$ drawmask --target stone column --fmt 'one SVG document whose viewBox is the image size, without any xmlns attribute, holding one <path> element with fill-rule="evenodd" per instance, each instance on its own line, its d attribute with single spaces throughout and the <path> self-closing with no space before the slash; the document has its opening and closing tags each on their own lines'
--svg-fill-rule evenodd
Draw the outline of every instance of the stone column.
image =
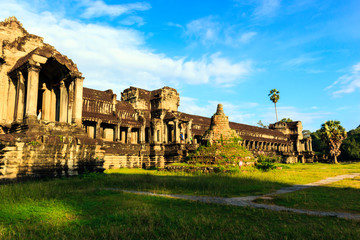
<svg viewBox="0 0 360 240">
<path fill-rule="evenodd" d="M 190 144 L 190 138 L 192 137 L 191 130 L 192 124 L 192 120 L 190 120 L 187 125 L 186 132 L 187 136 L 186 143 Z"/>
<path fill-rule="evenodd" d="M 59 122 L 67 122 L 67 118 L 68 102 L 68 94 L 64 81 L 62 81 L 64 80 L 60 81 L 60 113 Z"/>
<path fill-rule="evenodd" d="M 52 120 L 51 119 L 51 106 L 52 108 L 51 101 L 52 103 L 51 96 L 51 91 L 47 88 L 45 82 L 42 87 L 43 92 L 43 96 L 42 99 L 43 99 L 42 106 L 42 119 L 48 121 Z"/>
<path fill-rule="evenodd" d="M 141 126 L 140 131 L 140 143 L 143 144 L 145 143 L 145 137 L 146 125 L 145 124 Z"/>
<path fill-rule="evenodd" d="M 309 150 L 312 151 L 313 151 L 312 148 L 312 139 L 310 137 L 309 142 L 309 148 L 310 146 Z"/>
<path fill-rule="evenodd" d="M 127 137 L 127 143 L 130 143 L 131 145 L 132 141 L 132 135 L 131 137 L 132 132 L 132 128 L 130 127 L 128 128 Z"/>
<path fill-rule="evenodd" d="M 56 111 L 57 113 L 56 98 L 55 90 L 52 86 L 52 88 L 50 92 L 50 115 L 49 120 L 52 121 L 56 121 Z"/>
<path fill-rule="evenodd" d="M 72 81 L 69 86 L 68 93 L 68 107 L 67 105 L 68 113 L 67 122 L 70 123 L 72 123 L 73 110 L 74 102 L 74 91 L 75 85 L 74 81 Z"/>
<path fill-rule="evenodd" d="M 72 117 L 72 122 L 77 124 L 79 128 L 82 124 L 82 110 L 83 92 L 83 82 L 84 78 L 80 76 L 79 76 L 75 78 L 74 101 L 74 104 Z"/>
<path fill-rule="evenodd" d="M 120 127 L 121 141 L 123 143 L 127 143 L 127 138 L 126 135 L 127 137 L 127 132 L 125 131 L 121 131 L 121 129 Z"/>
<path fill-rule="evenodd" d="M 96 135 L 95 137 L 96 139 L 100 139 L 102 138 L 101 133 L 101 123 L 102 123 L 100 119 L 96 124 L 95 135 Z"/>
<path fill-rule="evenodd" d="M 178 127 L 179 123 L 179 120 L 177 119 L 175 120 L 174 121 L 174 131 L 175 143 L 180 143 L 180 136 L 179 125 Z"/>
<path fill-rule="evenodd" d="M 16 119 L 14 119 L 15 115 L 15 111 L 16 93 L 16 87 L 12 79 L 11 78 L 7 79 L 9 80 L 8 97 L 8 101 L 7 106 L 8 107 L 7 114 L 8 115 L 7 118 L 9 120 L 12 122 Z"/>
<path fill-rule="evenodd" d="M 168 126 L 166 122 L 164 124 L 164 143 L 168 143 L 169 142 L 168 139 Z"/>
<path fill-rule="evenodd" d="M 26 108 L 25 113 L 26 121 L 29 122 L 35 122 L 37 118 L 37 109 L 38 95 L 39 77 L 39 73 L 41 68 L 39 63 L 35 63 L 37 64 L 32 64 L 28 66 L 28 74 L 27 89 Z"/>
<path fill-rule="evenodd" d="M 21 122 L 23 121 L 24 113 L 25 95 L 25 79 L 22 73 L 19 70 L 18 75 L 17 94 L 17 107 L 16 111 L 17 111 L 16 115 L 17 117 L 17 121 Z"/>
<path fill-rule="evenodd" d="M 114 135 L 114 141 L 119 141 L 120 139 L 120 124 L 117 124 L 115 127 L 114 131 L 115 135 L 114 133 L 115 137 Z"/>
</svg>

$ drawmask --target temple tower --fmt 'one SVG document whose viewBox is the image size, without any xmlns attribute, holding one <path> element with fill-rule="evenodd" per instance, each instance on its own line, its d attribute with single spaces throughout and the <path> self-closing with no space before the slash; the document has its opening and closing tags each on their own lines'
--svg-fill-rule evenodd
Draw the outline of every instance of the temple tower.
<svg viewBox="0 0 360 240">
<path fill-rule="evenodd" d="M 211 142 L 209 143 L 211 144 L 216 143 L 222 141 L 226 141 L 230 139 L 235 137 L 239 137 L 235 130 L 231 130 L 229 123 L 228 116 L 226 116 L 223 110 L 223 106 L 222 104 L 218 104 L 216 113 L 212 116 L 210 128 L 206 131 L 203 137 L 203 140 Z"/>
</svg>

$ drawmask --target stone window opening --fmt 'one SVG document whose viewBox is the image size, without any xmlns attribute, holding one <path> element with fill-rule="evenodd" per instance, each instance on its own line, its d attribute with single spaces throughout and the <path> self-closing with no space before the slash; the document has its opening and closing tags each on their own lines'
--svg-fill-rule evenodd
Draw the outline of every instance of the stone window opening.
<svg viewBox="0 0 360 240">
<path fill-rule="evenodd" d="M 146 127 L 145 130 L 145 143 L 149 143 L 149 139 L 150 141 L 149 136 L 149 127 Z"/>
</svg>

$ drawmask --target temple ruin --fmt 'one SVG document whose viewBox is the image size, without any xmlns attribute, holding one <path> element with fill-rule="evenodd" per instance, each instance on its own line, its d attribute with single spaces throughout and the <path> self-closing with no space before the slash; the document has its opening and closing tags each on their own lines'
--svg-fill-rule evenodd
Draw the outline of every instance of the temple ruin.
<svg viewBox="0 0 360 240">
<path fill-rule="evenodd" d="M 101 170 L 105 169 L 127 167 L 148 167 L 152 166 L 163 167 L 167 164 L 180 161 L 204 141 L 212 141 L 221 137 L 225 138 L 235 135 L 241 138 L 240 144 L 257 154 L 272 154 L 282 156 L 284 162 L 311 162 L 314 156 L 311 145 L 311 138 L 303 139 L 301 122 L 278 122 L 270 125 L 269 129 L 229 122 L 221 105 L 212 119 L 204 117 L 178 112 L 180 97 L 175 89 L 168 87 L 150 91 L 130 86 L 122 92 L 120 100 L 112 90 L 102 91 L 83 87 L 84 78 L 74 62 L 44 42 L 42 38 L 28 33 L 14 16 L 0 23 L 0 39 L 1 43 L 0 71 L 0 178 L 15 178 L 47 175 L 52 176 L 77 174 L 85 169 Z"/>
</svg>

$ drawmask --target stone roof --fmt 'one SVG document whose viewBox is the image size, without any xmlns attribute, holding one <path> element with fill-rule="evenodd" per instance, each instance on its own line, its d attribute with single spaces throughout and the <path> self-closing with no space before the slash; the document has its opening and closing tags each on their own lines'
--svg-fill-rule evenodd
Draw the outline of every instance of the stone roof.
<svg viewBox="0 0 360 240">
<path fill-rule="evenodd" d="M 135 112 L 135 110 L 133 106 L 129 103 L 125 101 L 117 101 L 116 108 L 117 111 L 124 111 L 131 112 Z"/>
<path fill-rule="evenodd" d="M 83 90 L 83 96 L 84 98 L 88 98 L 94 100 L 98 100 L 112 102 L 112 100 L 113 92 L 108 90 L 109 91 L 102 91 L 88 88 L 84 87 Z"/>
<path fill-rule="evenodd" d="M 53 47 L 50 45 L 46 44 L 42 47 L 39 47 L 35 49 L 23 57 L 18 60 L 14 66 L 10 71 L 11 72 L 12 72 L 25 64 L 34 54 L 42 56 L 48 58 L 52 58 L 56 59 L 59 63 L 65 66 L 69 71 L 81 74 L 78 70 L 77 65 L 70 59 L 64 55 L 63 55 L 59 52 Z"/>
<path fill-rule="evenodd" d="M 246 131 L 250 132 L 263 134 L 275 136 L 281 137 L 285 137 L 285 135 L 279 131 L 274 130 L 270 129 L 253 126 L 249 125 L 232 122 L 230 122 L 230 127 L 235 130 L 240 131 Z"/>
<path fill-rule="evenodd" d="M 118 117 L 116 115 L 112 114 L 104 114 L 96 112 L 88 112 L 84 111 L 83 110 L 82 115 L 83 120 L 95 121 L 99 119 L 100 119 L 104 122 L 109 122 L 116 123 L 118 121 Z"/>
</svg>

